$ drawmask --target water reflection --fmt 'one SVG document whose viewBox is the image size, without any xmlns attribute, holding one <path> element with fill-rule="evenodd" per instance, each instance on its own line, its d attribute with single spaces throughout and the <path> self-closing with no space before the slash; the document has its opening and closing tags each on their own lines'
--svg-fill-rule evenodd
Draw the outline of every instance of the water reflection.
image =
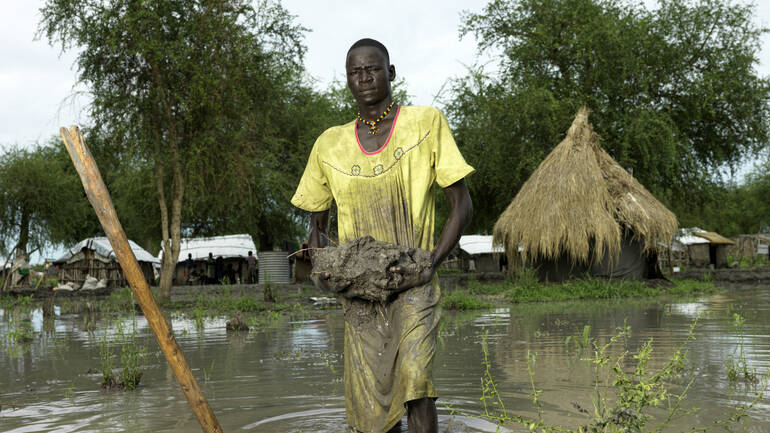
<svg viewBox="0 0 770 433">
<path fill-rule="evenodd" d="M 513 413 L 536 417 L 527 365 L 527 354 L 538 354 L 532 367 L 547 421 L 573 426 L 587 421 L 592 410 L 593 371 L 565 348 L 567 336 L 579 336 L 588 325 L 591 336 L 605 343 L 624 325 L 632 326 L 631 336 L 611 352 L 615 355 L 634 350 L 652 338 L 654 350 L 649 367 L 658 369 L 686 338 L 693 318 L 702 317 L 688 356 L 695 366 L 695 380 L 690 391 L 691 402 L 702 410 L 680 426 L 705 425 L 737 405 L 747 403 L 754 397 L 750 388 L 727 381 L 724 361 L 734 354 L 739 341 L 733 326 L 733 314 L 738 313 L 747 318 L 743 340 L 748 366 L 762 371 L 770 367 L 770 291 L 763 289 L 737 289 L 723 294 L 683 301 L 647 300 L 529 304 L 472 313 L 444 312 L 433 376 L 441 397 L 438 403 L 442 431 L 463 432 L 495 431 L 495 426 L 481 419 L 451 414 L 450 406 L 472 416 L 481 413 L 482 336 L 486 334 L 491 371 L 506 408 Z M 40 310 L 14 312 L 0 310 L 0 334 L 7 336 L 19 323 L 28 322 L 35 339 L 20 350 L 3 338 L 0 356 L 0 423 L 4 432 L 70 432 L 135 431 L 178 432 L 199 431 L 198 425 L 141 315 L 135 319 L 139 336 L 151 348 L 141 387 L 133 393 L 108 393 L 100 390 L 99 337 L 115 338 L 119 326 L 128 327 L 131 319 L 97 317 L 94 329 L 88 312 L 63 315 L 57 306 L 54 319 L 44 318 Z M 344 321 L 338 309 L 309 320 L 254 326 L 250 332 L 231 334 L 225 332 L 226 316 L 203 320 L 203 328 L 192 319 L 179 316 L 171 317 L 172 328 L 224 431 L 281 432 L 339 432 L 345 429 L 342 371 L 343 331 Z M 750 413 L 749 432 L 770 430 L 770 401 L 764 399 Z M 634 366 L 629 356 L 625 367 Z"/>
</svg>

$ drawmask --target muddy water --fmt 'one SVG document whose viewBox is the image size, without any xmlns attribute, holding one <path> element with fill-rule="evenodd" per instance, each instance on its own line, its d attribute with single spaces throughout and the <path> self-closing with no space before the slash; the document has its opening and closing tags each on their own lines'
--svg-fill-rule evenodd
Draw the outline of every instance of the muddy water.
<svg viewBox="0 0 770 433">
<path fill-rule="evenodd" d="M 532 371 L 547 421 L 572 426 L 589 420 L 581 410 L 592 412 L 593 372 L 572 352 L 565 351 L 565 337 L 582 333 L 585 325 L 590 325 L 590 335 L 605 343 L 625 321 L 633 332 L 613 354 L 636 348 L 652 337 L 654 349 L 650 367 L 659 367 L 686 338 L 693 318 L 702 316 L 688 355 L 695 367 L 687 407 L 698 406 L 701 411 L 679 422 L 672 432 L 706 424 L 753 398 L 752 387 L 728 382 L 724 364 L 739 346 L 732 319 L 735 312 L 745 316 L 744 348 L 749 367 L 762 370 L 770 367 L 770 287 L 760 288 L 735 288 L 722 294 L 684 300 L 669 299 L 522 305 L 488 311 L 457 314 L 445 311 L 434 369 L 435 382 L 441 396 L 438 402 L 441 431 L 468 432 L 495 431 L 495 426 L 482 420 L 451 414 L 448 405 L 472 415 L 482 410 L 480 401 L 484 334 L 488 342 L 488 359 L 502 399 L 508 411 L 533 417 L 537 412 L 529 395 L 528 352 L 537 356 Z M 343 321 L 340 311 L 306 314 L 299 320 L 265 324 L 245 335 L 226 335 L 224 318 L 207 319 L 202 330 L 192 320 L 174 316 L 172 326 L 189 362 L 225 432 L 345 432 L 342 373 Z M 100 391 L 99 338 L 106 322 L 98 322 L 94 333 L 87 331 L 87 320 L 79 315 L 62 315 L 59 308 L 53 320 L 43 320 L 41 311 L 0 311 L 0 332 L 5 338 L 18 323 L 29 320 L 35 340 L 22 346 L 11 345 L 3 338 L 0 354 L 0 432 L 197 432 L 199 427 L 142 318 L 137 318 L 138 334 L 151 350 L 140 388 L 130 393 Z M 747 432 L 770 432 L 770 400 L 765 396 L 749 414 Z M 513 425 L 512 431 L 526 431 Z M 107 332 L 115 332 L 113 322 Z"/>
</svg>

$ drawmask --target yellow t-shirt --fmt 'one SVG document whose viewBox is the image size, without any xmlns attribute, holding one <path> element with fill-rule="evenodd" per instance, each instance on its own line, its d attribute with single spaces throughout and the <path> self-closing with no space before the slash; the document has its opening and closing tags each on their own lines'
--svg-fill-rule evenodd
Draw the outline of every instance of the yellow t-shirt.
<svg viewBox="0 0 770 433">
<path fill-rule="evenodd" d="M 433 107 L 399 106 L 388 140 L 378 151 L 368 153 L 360 146 L 356 132 L 356 121 L 330 128 L 318 138 L 311 151 L 307 165 L 292 201 L 295 206 L 311 212 L 325 211 L 331 207 L 332 199 L 336 201 L 338 212 L 338 231 L 340 243 L 366 235 L 385 242 L 432 250 L 434 225 L 434 197 L 431 190 L 434 181 L 444 188 L 473 173 L 474 169 L 466 163 L 459 151 L 443 114 Z"/>
</svg>

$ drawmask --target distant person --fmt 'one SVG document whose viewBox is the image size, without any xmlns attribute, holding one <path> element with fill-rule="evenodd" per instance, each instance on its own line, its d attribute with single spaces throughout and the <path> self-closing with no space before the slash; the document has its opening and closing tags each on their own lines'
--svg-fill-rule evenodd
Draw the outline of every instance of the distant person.
<svg viewBox="0 0 770 433">
<path fill-rule="evenodd" d="M 194 268 L 194 262 L 191 254 L 187 254 L 189 255 L 185 261 L 185 276 L 184 274 L 186 284 L 191 284 L 193 270 Z"/>
<path fill-rule="evenodd" d="M 206 283 L 211 284 L 215 282 L 215 261 L 212 253 L 209 252 L 206 264 Z"/>
<path fill-rule="evenodd" d="M 236 277 L 237 271 L 236 266 L 237 265 L 233 264 L 231 266 L 227 267 L 227 275 L 228 283 L 231 284 L 236 284 L 237 282 Z"/>
<path fill-rule="evenodd" d="M 248 251 L 248 254 L 246 259 L 247 265 L 247 281 L 250 285 L 255 283 L 256 263 L 256 258 L 253 254 L 252 251 Z"/>
<path fill-rule="evenodd" d="M 215 261 L 215 279 L 216 283 L 221 283 L 223 278 L 225 277 L 225 265 L 224 260 L 222 256 L 218 256 Z"/>
</svg>

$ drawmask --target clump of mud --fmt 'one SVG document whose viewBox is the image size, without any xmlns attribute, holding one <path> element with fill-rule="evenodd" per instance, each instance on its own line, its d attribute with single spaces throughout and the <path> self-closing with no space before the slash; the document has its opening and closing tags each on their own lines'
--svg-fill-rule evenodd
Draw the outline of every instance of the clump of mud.
<svg viewBox="0 0 770 433">
<path fill-rule="evenodd" d="M 400 287 L 413 281 L 417 282 L 421 272 L 431 266 L 431 253 L 422 249 L 405 247 L 375 240 L 369 235 L 348 242 L 338 247 L 329 247 L 315 251 L 313 257 L 313 275 L 318 276 L 327 273 L 331 276 L 328 281 L 330 287 L 346 298 L 357 298 L 373 301 L 385 302 Z M 395 273 L 389 270 L 395 266 L 400 266 L 405 272 Z"/>
<path fill-rule="evenodd" d="M 249 331 L 249 326 L 248 326 L 240 313 L 236 312 L 230 320 L 226 322 L 226 332 L 232 332 Z"/>
</svg>

